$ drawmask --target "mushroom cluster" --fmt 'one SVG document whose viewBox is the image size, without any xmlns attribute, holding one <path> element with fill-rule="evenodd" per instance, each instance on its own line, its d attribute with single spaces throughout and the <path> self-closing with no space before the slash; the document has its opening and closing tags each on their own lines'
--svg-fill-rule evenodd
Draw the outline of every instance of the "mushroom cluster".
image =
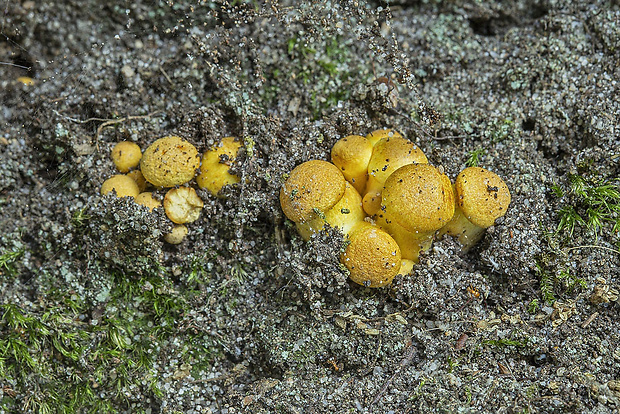
<svg viewBox="0 0 620 414">
<path fill-rule="evenodd" d="M 168 188 L 163 199 L 163 207 L 166 215 L 174 224 L 172 231 L 164 236 L 164 240 L 171 244 L 180 244 L 189 231 L 185 224 L 195 222 L 199 217 L 204 203 L 190 183 L 195 178 L 196 186 L 206 189 L 215 196 L 220 197 L 220 191 L 224 185 L 239 183 L 240 177 L 229 172 L 230 167 L 234 162 L 243 143 L 232 137 L 225 137 L 220 142 L 200 156 L 195 146 L 189 142 L 177 136 L 167 136 L 157 140 L 146 149 L 143 155 L 139 145 L 126 141 L 117 143 L 112 150 L 111 158 L 120 173 L 109 178 L 101 185 L 101 195 L 112 192 L 118 197 L 131 197 L 136 203 L 144 206 L 151 210 L 158 207 L 162 207 L 162 203 L 152 191 L 146 191 L 150 186 L 155 190 Z"/>
<path fill-rule="evenodd" d="M 345 250 L 339 259 L 348 270 L 353 281 L 368 287 L 387 286 L 397 274 L 408 274 L 419 259 L 420 253 L 429 250 L 435 238 L 447 234 L 457 238 L 466 251 L 483 237 L 485 229 L 493 225 L 496 219 L 504 215 L 510 203 L 510 193 L 504 181 L 494 173 L 479 167 L 469 167 L 458 174 L 454 186 L 442 169 L 431 165 L 420 148 L 397 132 L 389 129 L 380 129 L 365 136 L 353 135 L 340 139 L 331 150 L 331 162 L 316 160 L 308 161 L 296 167 L 281 188 L 280 201 L 284 214 L 294 222 L 303 239 L 308 240 L 314 234 L 325 230 L 326 225 L 339 229 L 345 236 Z"/>
</svg>

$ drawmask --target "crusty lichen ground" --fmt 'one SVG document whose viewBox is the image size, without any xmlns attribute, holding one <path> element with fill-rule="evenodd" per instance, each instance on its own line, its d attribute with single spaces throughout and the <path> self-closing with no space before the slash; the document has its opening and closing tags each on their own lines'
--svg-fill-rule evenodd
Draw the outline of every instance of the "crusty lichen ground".
<svg viewBox="0 0 620 414">
<path fill-rule="evenodd" d="M 620 190 L 620 8 L 616 1 L 394 1 L 389 9 L 381 2 L 233 2 L 106 2 L 3 1 L 2 10 L 0 64 L 0 412 L 284 413 L 353 412 L 615 412 L 620 406 L 620 327 L 617 298 L 620 281 L 619 201 L 612 193 Z M 327 159 L 332 144 L 347 134 L 364 134 L 381 127 L 393 127 L 418 144 L 432 161 L 453 177 L 478 153 L 479 164 L 501 175 L 511 188 L 513 203 L 507 215 L 466 255 L 452 239 L 440 240 L 407 277 L 398 277 L 390 288 L 370 290 L 349 283 L 338 262 L 342 236 L 333 231 L 304 244 L 279 209 L 278 191 L 289 170 L 306 159 Z M 145 148 L 158 137 L 179 134 L 203 151 L 223 136 L 241 136 L 246 148 L 235 167 L 243 182 L 220 200 L 201 190 L 205 208 L 183 245 L 165 245 L 160 237 L 171 228 L 162 210 L 153 213 L 126 200 L 99 196 L 99 185 L 115 171 L 108 154 L 116 141 L 131 140 Z M 375 79 L 392 77 L 396 91 Z M 35 79 L 32 86 L 17 81 L 21 75 Z"/>
</svg>

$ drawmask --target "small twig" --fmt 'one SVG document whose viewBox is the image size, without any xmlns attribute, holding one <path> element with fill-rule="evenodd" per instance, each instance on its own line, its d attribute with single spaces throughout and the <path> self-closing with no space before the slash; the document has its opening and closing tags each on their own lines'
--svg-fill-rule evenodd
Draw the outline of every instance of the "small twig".
<svg viewBox="0 0 620 414">
<path fill-rule="evenodd" d="M 581 328 L 586 328 L 599 314 L 598 312 L 594 312 L 593 314 L 589 316 L 587 320 L 581 325 Z"/>
<path fill-rule="evenodd" d="M 99 152 L 99 137 L 103 128 L 112 125 L 120 123 L 131 120 L 145 119 L 153 116 L 162 112 L 161 110 L 155 111 L 146 115 L 134 116 L 128 116 L 121 118 L 116 119 L 96 118 L 90 118 L 82 120 L 64 115 L 60 114 L 59 112 L 54 110 L 53 112 L 67 120 L 74 122 L 74 123 L 83 124 L 91 122 L 103 122 L 98 127 L 95 134 L 96 148 Z"/>
<path fill-rule="evenodd" d="M 174 84 L 173 82 L 167 73 L 164 69 L 164 68 L 160 66 L 160 68 L 159 66 L 160 71 L 169 83 L 174 86 Z"/>
<path fill-rule="evenodd" d="M 227 374 L 216 377 L 204 379 L 200 379 L 192 380 L 191 383 L 203 383 L 214 382 L 229 379 L 229 378 L 234 377 L 238 375 L 237 373 L 231 373 Z"/>
<path fill-rule="evenodd" d="M 13 63 L 7 62 L 0 62 L 0 65 L 15 67 L 22 69 L 24 69 L 29 71 L 33 68 Z"/>
<path fill-rule="evenodd" d="M 470 135 L 453 135 L 451 136 L 445 136 L 439 137 L 437 136 L 433 137 L 433 139 L 438 141 L 454 139 L 462 139 L 467 137 Z"/>
<path fill-rule="evenodd" d="M 163 111 L 159 110 L 146 115 L 136 116 L 129 116 L 113 120 L 109 120 L 103 123 L 97 128 L 95 136 L 96 146 L 97 151 L 99 151 L 99 137 L 102 129 L 108 126 L 120 123 L 127 121 L 132 120 L 144 119 L 149 118 Z"/>
<path fill-rule="evenodd" d="M 570 251 L 585 248 L 598 248 L 604 250 L 611 251 L 611 252 L 620 254 L 620 250 L 618 250 L 611 248 L 603 246 L 593 245 L 581 245 L 583 246 L 578 246 L 569 248 L 564 251 L 562 251 L 566 254 Z"/>
<path fill-rule="evenodd" d="M 386 382 L 368 408 L 369 408 L 377 403 L 385 393 L 390 385 L 399 374 L 401 374 L 402 370 L 410 364 L 415 354 L 416 349 L 410 341 L 406 350 L 405 349 L 404 357 L 401 361 L 398 368 L 390 378 Z"/>
</svg>

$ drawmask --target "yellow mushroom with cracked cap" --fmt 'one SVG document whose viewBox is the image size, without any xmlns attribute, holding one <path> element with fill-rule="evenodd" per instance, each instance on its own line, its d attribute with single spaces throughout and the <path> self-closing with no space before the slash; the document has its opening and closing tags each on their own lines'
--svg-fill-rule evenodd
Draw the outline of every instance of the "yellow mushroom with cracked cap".
<svg viewBox="0 0 620 414">
<path fill-rule="evenodd" d="M 400 247 L 403 258 L 417 263 L 420 252 L 430 249 L 435 232 L 445 226 L 453 218 L 455 206 L 453 189 L 449 178 L 437 168 L 428 164 L 408 164 L 395 171 L 386 181 L 382 196 L 382 202 L 380 210 L 376 216 L 376 223 L 388 232 L 396 241 Z"/>
<path fill-rule="evenodd" d="M 297 229 L 305 240 L 309 239 L 313 234 L 323 230 L 326 224 L 339 228 L 344 234 L 348 233 L 355 224 L 363 220 L 365 216 L 361 204 L 361 196 L 344 178 L 342 174 L 336 166 L 328 162 L 319 160 L 312 160 L 301 164 L 292 171 L 280 191 L 280 202 L 283 211 L 288 218 L 296 223 Z"/>
<path fill-rule="evenodd" d="M 165 213 L 171 221 L 177 224 L 182 224 L 196 221 L 199 217 L 204 204 L 201 198 L 199 197 L 194 189 L 190 187 L 179 187 L 168 191 L 165 196 L 163 202 Z"/>
<path fill-rule="evenodd" d="M 145 179 L 156 187 L 171 187 L 184 184 L 193 179 L 200 164 L 200 159 L 197 149 L 189 142 L 177 136 L 168 136 L 157 140 L 146 149 L 140 163 L 142 173 Z"/>
<path fill-rule="evenodd" d="M 199 188 L 205 188 L 212 194 L 217 196 L 223 186 L 235 184 L 240 182 L 240 177 L 229 172 L 230 167 L 235 161 L 240 148 L 244 144 L 233 137 L 225 137 L 211 149 L 205 152 L 202 158 L 199 175 L 195 178 Z"/>
<path fill-rule="evenodd" d="M 496 174 L 481 167 L 470 167 L 463 170 L 457 177 L 455 181 L 456 209 L 453 219 L 441 230 L 441 234 L 449 234 L 458 238 L 464 250 L 468 250 L 481 239 L 488 227 L 493 226 L 498 218 L 504 216 L 511 201 L 511 196 L 508 188 L 504 181 Z"/>
</svg>

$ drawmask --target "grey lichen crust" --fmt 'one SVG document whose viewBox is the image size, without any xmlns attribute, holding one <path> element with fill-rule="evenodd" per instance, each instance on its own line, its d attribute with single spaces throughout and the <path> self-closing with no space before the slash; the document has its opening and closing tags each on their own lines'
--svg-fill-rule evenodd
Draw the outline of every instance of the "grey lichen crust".
<svg viewBox="0 0 620 414">
<path fill-rule="evenodd" d="M 0 340 L 0 412 L 261 413 L 346 412 L 482 412 L 612 412 L 620 407 L 618 292 L 620 282 L 618 104 L 618 8 L 609 2 L 516 2 L 389 2 L 280 2 L 132 2 L 122 7 L 52 2 L 4 2 L 0 71 Z M 344 247 L 342 234 L 331 228 L 303 242 L 280 209 L 278 194 L 287 174 L 305 160 L 326 159 L 338 138 L 385 127 L 393 128 L 411 140 L 453 180 L 475 151 L 479 166 L 501 175 L 513 195 L 508 213 L 490 228 L 477 246 L 465 254 L 451 237 L 435 241 L 410 276 L 397 276 L 390 287 L 372 291 L 350 283 L 338 259 Z M 161 208 L 151 212 L 127 199 L 98 195 L 102 181 L 116 173 L 108 154 L 117 141 L 132 141 L 144 148 L 166 134 L 181 136 L 203 152 L 227 135 L 241 138 L 244 148 L 230 168 L 241 182 L 223 189 L 220 198 L 196 189 L 205 206 L 180 245 L 163 244 L 162 236 L 172 228 Z M 151 189 L 160 201 L 166 191 Z"/>
</svg>

